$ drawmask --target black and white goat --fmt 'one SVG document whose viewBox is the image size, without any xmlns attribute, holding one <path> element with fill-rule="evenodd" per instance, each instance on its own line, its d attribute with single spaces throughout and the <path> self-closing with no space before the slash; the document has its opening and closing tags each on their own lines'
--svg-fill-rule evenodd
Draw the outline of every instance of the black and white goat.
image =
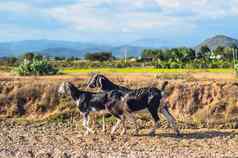
<svg viewBox="0 0 238 158">
<path fill-rule="evenodd" d="M 102 91 L 107 92 L 113 91 L 116 90 L 120 91 L 122 95 L 121 100 L 122 101 L 117 101 L 118 99 L 117 98 L 115 102 L 107 103 L 107 109 L 115 116 L 117 116 L 118 120 L 117 124 L 113 127 L 112 133 L 116 130 L 121 122 L 123 123 L 123 133 L 127 132 L 126 131 L 125 124 L 125 116 L 128 116 L 133 119 L 133 123 L 134 122 L 136 126 L 135 131 L 137 134 L 138 130 L 135 118 L 132 114 L 132 113 L 140 110 L 147 109 L 153 118 L 154 122 L 154 126 L 150 132 L 149 133 L 150 135 L 154 135 L 155 133 L 156 128 L 160 126 L 159 122 L 158 109 L 164 115 L 166 119 L 170 124 L 172 126 L 176 133 L 176 135 L 180 135 L 180 133 L 177 127 L 175 118 L 172 115 L 169 111 L 167 105 L 161 106 L 160 108 L 160 104 L 164 104 L 163 100 L 163 96 L 164 90 L 168 82 L 164 82 L 164 83 L 161 89 L 160 89 L 153 87 L 142 88 L 133 90 L 122 86 L 117 85 L 112 82 L 104 76 L 99 74 L 95 74 L 88 82 L 88 87 L 90 88 L 94 88 L 99 87 Z M 109 97 L 116 97 L 113 95 Z"/>
<path fill-rule="evenodd" d="M 58 91 L 58 92 L 61 96 L 63 94 L 67 94 L 71 97 L 78 108 L 83 115 L 83 126 L 85 127 L 86 131 L 86 135 L 89 133 L 94 133 L 94 132 L 89 126 L 89 113 L 92 112 L 100 111 L 105 110 L 105 106 L 108 101 L 107 93 L 101 92 L 103 93 L 96 93 L 88 92 L 80 90 L 71 83 L 69 82 L 64 82 L 59 86 Z M 104 120 L 103 119 L 103 128 L 105 124 Z"/>
</svg>

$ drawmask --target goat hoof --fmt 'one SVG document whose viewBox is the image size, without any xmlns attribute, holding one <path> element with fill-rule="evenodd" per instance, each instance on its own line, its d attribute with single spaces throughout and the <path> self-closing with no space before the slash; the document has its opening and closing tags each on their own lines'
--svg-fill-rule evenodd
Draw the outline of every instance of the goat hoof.
<svg viewBox="0 0 238 158">
<path fill-rule="evenodd" d="M 114 134 L 114 132 L 111 132 L 110 135 L 113 136 Z"/>
<path fill-rule="evenodd" d="M 176 132 L 176 137 L 179 138 L 181 137 L 181 133 L 180 132 Z"/>
<path fill-rule="evenodd" d="M 90 132 L 93 134 L 97 133 L 93 130 Z"/>
<path fill-rule="evenodd" d="M 149 132 L 148 135 L 151 136 L 155 136 L 155 131 L 153 130 Z"/>
<path fill-rule="evenodd" d="M 81 138 L 83 134 L 77 134 L 76 138 L 77 136 L 77 138 Z"/>
<path fill-rule="evenodd" d="M 133 131 L 134 135 L 138 135 L 139 134 L 139 130 L 137 129 Z"/>
<path fill-rule="evenodd" d="M 85 132 L 84 135 L 84 136 L 88 136 L 89 134 L 89 132 Z"/>
<path fill-rule="evenodd" d="M 119 134 L 122 136 L 126 134 L 126 131 L 124 130 Z"/>
</svg>

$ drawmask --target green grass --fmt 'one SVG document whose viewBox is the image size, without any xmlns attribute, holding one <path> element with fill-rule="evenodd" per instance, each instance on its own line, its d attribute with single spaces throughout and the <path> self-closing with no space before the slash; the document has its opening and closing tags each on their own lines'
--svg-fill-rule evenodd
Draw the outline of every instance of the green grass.
<svg viewBox="0 0 238 158">
<path fill-rule="evenodd" d="M 207 72 L 224 73 L 231 73 L 235 71 L 232 69 L 165 69 L 147 68 L 102 68 L 92 69 L 94 68 L 86 69 L 68 68 L 65 69 L 63 69 L 63 73 L 88 73 L 92 72 L 109 73 L 113 72 L 120 73 L 178 73 L 195 72 Z"/>
<path fill-rule="evenodd" d="M 14 67 L 6 66 L 0 66 L 0 71 L 6 72 L 10 72 Z"/>
</svg>

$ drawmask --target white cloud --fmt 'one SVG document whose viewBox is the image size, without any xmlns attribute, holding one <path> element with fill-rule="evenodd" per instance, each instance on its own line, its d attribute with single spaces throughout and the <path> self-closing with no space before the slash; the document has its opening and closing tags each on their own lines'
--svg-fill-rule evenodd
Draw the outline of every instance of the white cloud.
<svg viewBox="0 0 238 158">
<path fill-rule="evenodd" d="M 232 15 L 237 16 L 238 16 L 238 1 L 236 0 L 231 0 L 230 3 L 231 7 L 232 5 L 230 12 L 231 10 Z"/>
<path fill-rule="evenodd" d="M 24 16 L 28 15 L 31 17 L 34 15 L 43 15 L 42 17 L 47 16 L 64 25 L 61 26 L 66 26 L 64 30 L 71 30 L 70 35 L 74 34 L 99 33 L 112 36 L 119 35 L 115 33 L 130 34 L 136 36 L 139 34 L 157 34 L 161 33 L 173 35 L 191 33 L 204 23 L 210 23 L 218 21 L 229 16 L 238 16 L 238 0 L 79 0 L 75 0 L 74 3 L 70 3 L 58 5 L 51 4 L 50 7 L 37 6 L 30 3 L 25 3 L 22 1 L 17 1 L 15 0 L 11 2 L 0 2 L 0 11 L 14 12 L 19 14 L 24 13 Z M 41 31 L 37 30 L 35 34 Z M 66 31 L 62 31 L 66 33 Z"/>
<path fill-rule="evenodd" d="M 33 7 L 31 5 L 23 3 L 15 2 L 0 2 L 0 11 L 15 12 L 19 13 L 23 13 L 28 12 L 33 10 Z"/>
<path fill-rule="evenodd" d="M 118 32 L 131 32 L 142 31 L 148 29 L 154 29 L 165 28 L 169 26 L 176 25 L 180 24 L 187 21 L 182 18 L 171 16 L 164 15 L 160 12 L 153 12 L 142 10 L 148 7 L 155 7 L 159 8 L 158 4 L 153 0 L 139 0 L 135 3 L 134 1 L 128 0 L 120 0 L 116 2 L 111 0 L 98 0 L 88 1 L 84 0 L 79 2 L 81 3 L 68 6 L 55 8 L 49 10 L 49 15 L 58 20 L 77 30 L 86 31 L 95 31 Z M 105 5 L 106 9 L 102 7 Z"/>
<path fill-rule="evenodd" d="M 49 10 L 49 15 L 58 20 L 78 30 L 84 31 L 82 30 L 94 31 L 100 29 L 100 31 L 111 31 L 122 30 L 126 28 L 129 30 L 135 30 L 156 28 L 161 28 L 170 26 L 183 25 L 181 24 L 188 25 L 194 28 L 197 21 L 213 19 L 215 20 L 227 16 L 237 13 L 237 12 L 234 8 L 232 12 L 231 9 L 236 0 L 230 0 L 233 1 L 229 3 L 224 0 L 156 0 L 136 0 L 138 1 L 130 0 L 92 0 L 90 1 L 86 0 L 82 0 L 77 3 L 72 5 L 63 6 L 55 8 Z M 186 16 L 181 16 L 180 13 L 187 13 Z"/>
<path fill-rule="evenodd" d="M 111 24 L 107 23 L 111 21 L 109 19 L 108 21 L 106 15 L 102 15 L 104 14 L 99 12 L 94 8 L 95 6 L 95 4 L 91 4 L 83 1 L 84 2 L 78 3 L 80 4 L 65 7 L 55 8 L 52 9 L 48 12 L 50 16 L 51 16 L 57 20 L 69 25 L 69 26 L 82 31 L 85 29 L 90 30 L 97 28 L 104 29 L 109 29 L 110 25 Z"/>
<path fill-rule="evenodd" d="M 196 18 L 205 19 L 213 19 L 222 18 L 226 16 L 230 16 L 233 14 L 231 10 L 231 9 L 237 1 L 238 0 L 228 0 L 230 1 L 222 0 L 155 0 L 165 13 L 166 12 L 174 12 L 176 15 L 176 12 L 181 11 L 187 11 L 193 13 Z"/>
</svg>

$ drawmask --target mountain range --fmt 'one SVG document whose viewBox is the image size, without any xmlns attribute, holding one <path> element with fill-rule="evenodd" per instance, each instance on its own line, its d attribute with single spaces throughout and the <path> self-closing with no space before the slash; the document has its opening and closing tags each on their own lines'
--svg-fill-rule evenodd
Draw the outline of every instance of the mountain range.
<svg viewBox="0 0 238 158">
<path fill-rule="evenodd" d="M 198 51 L 201 47 L 205 45 L 207 46 L 212 50 L 216 49 L 218 46 L 225 47 L 230 47 L 234 45 L 236 45 L 238 48 L 238 40 L 224 35 L 217 35 L 211 38 L 209 38 L 205 40 L 195 47 L 195 51 L 196 50 Z"/>
<path fill-rule="evenodd" d="M 123 57 L 126 52 L 128 56 L 140 56 L 141 52 L 146 48 L 156 49 L 157 48 L 170 48 L 174 47 L 170 42 L 158 39 L 142 39 L 130 43 L 125 45 L 117 46 L 106 45 L 98 44 L 83 42 L 78 42 L 50 40 L 29 40 L 14 42 L 4 42 L 0 43 L 0 57 L 7 56 L 18 56 L 23 54 L 27 52 L 35 52 L 50 56 L 62 56 L 69 57 L 73 56 L 78 57 L 82 57 L 86 54 L 84 53 L 93 52 L 105 51 L 112 52 L 113 56 L 119 57 Z M 227 36 L 221 35 L 216 36 L 212 37 L 205 40 L 193 48 L 198 51 L 201 46 L 206 45 L 211 49 L 214 49 L 219 46 L 228 47 L 234 45 L 238 46 L 238 40 Z"/>
</svg>

